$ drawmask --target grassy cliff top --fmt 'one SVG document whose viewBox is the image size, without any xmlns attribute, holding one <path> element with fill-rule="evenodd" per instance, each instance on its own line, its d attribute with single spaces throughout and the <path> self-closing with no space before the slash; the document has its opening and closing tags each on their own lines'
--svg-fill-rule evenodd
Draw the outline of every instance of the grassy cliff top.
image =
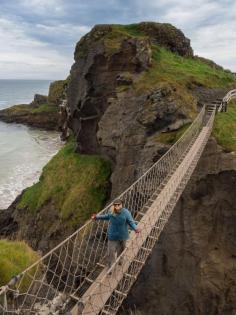
<svg viewBox="0 0 236 315">
<path fill-rule="evenodd" d="M 124 25 L 113 25 L 95 26 L 93 30 L 88 34 L 94 39 L 103 40 L 108 55 L 116 54 L 121 49 L 121 45 L 124 40 L 132 39 L 145 40 L 149 41 L 150 47 L 152 51 L 152 63 L 150 67 L 133 87 L 141 93 L 153 88 L 162 82 L 172 83 L 188 88 L 195 86 L 203 86 L 208 88 L 219 87 L 224 87 L 236 85 L 236 75 L 227 70 L 225 70 L 211 61 L 197 56 L 193 56 L 192 49 L 190 45 L 190 41 L 186 38 L 182 32 L 170 24 L 162 23 L 143 22 L 143 23 Z"/>
<path fill-rule="evenodd" d="M 54 105 L 50 105 L 46 103 L 44 104 L 39 105 L 41 106 L 36 107 L 32 105 L 24 104 L 15 105 L 11 107 L 7 108 L 3 110 L 7 115 L 17 116 L 20 115 L 20 116 L 29 114 L 33 115 L 37 115 L 39 113 L 46 113 L 57 112 L 58 110 L 58 108 Z"/>
<path fill-rule="evenodd" d="M 222 87 L 231 85 L 236 83 L 236 76 L 228 71 L 212 67 L 206 63 L 198 59 L 190 58 L 183 57 L 164 48 L 153 45 L 152 48 L 152 52 L 153 62 L 151 67 L 137 84 L 137 88 L 148 89 L 148 85 L 153 87 L 160 82 L 167 82 L 176 83 L 185 87 L 190 87 L 193 85 L 203 86 L 211 88 L 214 87 Z"/>
<path fill-rule="evenodd" d="M 10 281 L 12 277 L 18 274 L 28 267 L 32 264 L 39 259 L 39 255 L 28 246 L 25 242 L 15 241 L 11 241 L 2 239 L 0 242 L 0 286 L 5 285 Z M 26 282 L 23 282 L 22 287 L 28 286 Z"/>
</svg>

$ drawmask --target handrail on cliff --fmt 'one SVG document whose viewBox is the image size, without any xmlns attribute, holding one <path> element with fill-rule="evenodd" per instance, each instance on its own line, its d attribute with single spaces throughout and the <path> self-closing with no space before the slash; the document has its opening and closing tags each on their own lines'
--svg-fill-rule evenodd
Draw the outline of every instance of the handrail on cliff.
<svg viewBox="0 0 236 315">
<path fill-rule="evenodd" d="M 222 100 L 222 101 L 220 105 L 219 109 L 220 113 L 222 111 L 225 111 L 223 112 L 227 111 L 227 108 L 228 104 L 232 99 L 236 98 L 236 89 L 232 89 L 234 90 L 231 90 L 226 94 Z"/>
</svg>

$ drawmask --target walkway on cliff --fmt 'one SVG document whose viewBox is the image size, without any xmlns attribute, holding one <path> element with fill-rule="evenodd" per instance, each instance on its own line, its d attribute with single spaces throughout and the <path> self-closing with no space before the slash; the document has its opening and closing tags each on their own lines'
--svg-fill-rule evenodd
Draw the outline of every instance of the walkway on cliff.
<svg viewBox="0 0 236 315">
<path fill-rule="evenodd" d="M 12 279 L 7 285 L 0 288 L 0 314 L 44 315 L 49 314 L 71 314 L 76 315 L 115 314 L 119 308 L 139 274 L 161 233 L 190 178 L 200 158 L 211 132 L 216 112 L 225 111 L 228 103 L 236 94 L 236 90 L 232 90 L 222 100 L 214 102 L 203 108 L 186 132 L 162 157 L 132 185 L 118 197 L 123 200 L 124 206 L 130 210 L 142 232 L 138 237 L 132 231 L 126 248 L 109 269 L 105 267 L 105 259 L 107 247 L 107 221 L 89 221 L 82 227 L 30 267 Z M 99 213 L 104 214 L 109 210 L 111 204 Z"/>
</svg>

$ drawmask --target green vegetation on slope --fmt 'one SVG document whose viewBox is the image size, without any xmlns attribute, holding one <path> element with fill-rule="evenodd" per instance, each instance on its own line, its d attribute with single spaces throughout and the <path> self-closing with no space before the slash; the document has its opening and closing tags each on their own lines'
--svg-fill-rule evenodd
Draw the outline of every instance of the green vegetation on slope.
<svg viewBox="0 0 236 315">
<path fill-rule="evenodd" d="M 110 166 L 108 162 L 97 156 L 85 155 L 80 155 L 74 152 L 75 142 L 70 142 L 63 148 L 57 154 L 44 168 L 39 182 L 26 190 L 17 206 L 19 209 L 27 207 L 33 213 L 37 212 L 41 207 L 47 203 L 53 203 L 54 207 L 58 212 L 60 217 L 64 220 L 70 220 L 70 224 L 74 225 L 83 224 L 90 216 L 92 212 L 101 210 L 106 200 L 109 186 Z"/>
<path fill-rule="evenodd" d="M 57 112 L 58 110 L 57 106 L 47 104 L 43 104 L 37 107 L 30 105 L 25 104 L 21 104 L 19 105 L 15 105 L 9 108 L 3 110 L 9 115 L 18 116 L 18 115 L 20 116 L 32 114 L 32 115 L 40 113 L 44 113 Z"/>
<path fill-rule="evenodd" d="M 232 151 L 236 151 L 236 100 L 232 100 L 234 101 L 231 101 L 228 107 L 227 112 L 217 114 L 215 120 L 214 125 L 213 134 L 217 141 L 226 151 L 230 152 Z"/>
<path fill-rule="evenodd" d="M 48 101 L 50 104 L 54 104 L 58 105 L 63 95 L 66 84 L 67 85 L 69 77 L 65 80 L 58 80 L 51 83 L 49 89 L 48 97 Z"/>
<path fill-rule="evenodd" d="M 161 133 L 155 137 L 155 140 L 162 143 L 170 144 L 174 144 L 183 134 L 188 128 L 191 125 L 189 124 L 185 124 L 185 125 L 174 131 L 169 132 L 165 132 Z"/>
<path fill-rule="evenodd" d="M 32 115 L 33 114 L 47 112 L 47 113 L 54 112 L 58 112 L 58 107 L 50 104 L 51 105 L 47 104 L 44 104 L 40 105 L 40 106 L 36 108 L 31 110 Z"/>
<path fill-rule="evenodd" d="M 212 66 L 210 61 L 202 60 L 199 58 L 190 58 L 184 57 L 165 48 L 157 45 L 152 45 L 152 56 L 153 60 L 152 65 L 142 78 L 137 83 L 136 88 L 144 91 L 153 88 L 157 83 L 164 82 L 177 83 L 187 87 L 191 86 L 193 84 L 198 85 L 202 85 L 206 87 L 222 87 L 227 86 L 236 82 L 236 76 L 228 71 Z M 140 24 L 131 24 L 129 25 L 112 25 L 112 31 L 105 36 L 106 47 L 114 51 L 119 48 L 124 38 L 148 38 L 148 35 L 140 30 Z M 165 27 L 174 28 L 170 25 L 166 25 Z"/>
<path fill-rule="evenodd" d="M 230 102 L 227 111 L 228 112 L 218 113 L 215 118 L 213 131 L 213 135 L 216 139 L 219 145 L 221 145 L 227 152 L 236 151 L 236 99 Z M 155 137 L 155 140 L 164 143 L 168 144 L 172 144 L 176 142 L 182 135 L 186 131 L 190 124 L 186 124 L 177 130 L 176 131 L 161 133 Z"/>
<path fill-rule="evenodd" d="M 0 286 L 5 285 L 10 281 L 12 277 L 18 274 L 28 267 L 32 264 L 39 259 L 39 255 L 30 248 L 25 242 L 13 241 L 6 240 L 2 239 L 0 242 Z M 26 280 L 22 284 L 21 289 L 27 287 L 27 283 L 30 279 Z"/>
<path fill-rule="evenodd" d="M 143 38 L 149 39 L 147 38 L 149 37 L 139 30 L 138 24 L 123 25 L 116 24 L 112 25 L 112 31 L 107 33 L 104 37 L 104 42 L 106 49 L 106 54 L 111 55 L 118 51 L 121 47 L 123 40 L 131 38 Z"/>
<path fill-rule="evenodd" d="M 144 32 L 140 31 L 140 27 L 138 26 L 141 24 L 135 24 L 136 23 L 127 25 L 116 24 L 112 25 L 113 29 L 113 34 L 116 31 L 126 36 L 133 37 L 139 37 L 148 38 L 148 37 Z"/>
<path fill-rule="evenodd" d="M 174 83 L 185 87 L 189 87 L 192 85 L 200 85 L 211 88 L 214 87 L 221 87 L 228 86 L 234 83 L 236 84 L 236 76 L 224 70 L 216 69 L 197 59 L 183 57 L 159 46 L 153 45 L 152 48 L 152 56 L 153 60 L 152 65 L 150 68 L 135 85 L 135 88 L 141 93 L 153 88 L 162 82 Z"/>
</svg>

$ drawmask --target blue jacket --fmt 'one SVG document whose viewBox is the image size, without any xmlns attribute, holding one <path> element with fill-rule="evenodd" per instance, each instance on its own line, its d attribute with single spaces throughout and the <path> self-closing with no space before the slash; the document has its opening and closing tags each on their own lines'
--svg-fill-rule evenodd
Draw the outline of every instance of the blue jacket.
<svg viewBox="0 0 236 315">
<path fill-rule="evenodd" d="M 99 220 L 109 220 L 110 222 L 108 230 L 108 240 L 114 241 L 121 240 L 126 240 L 129 238 L 128 227 L 128 226 L 132 227 L 130 228 L 136 231 L 137 227 L 134 221 L 130 212 L 130 211 L 125 208 L 122 208 L 119 213 L 115 214 L 110 213 L 103 215 L 96 215 L 96 219 Z"/>
</svg>

